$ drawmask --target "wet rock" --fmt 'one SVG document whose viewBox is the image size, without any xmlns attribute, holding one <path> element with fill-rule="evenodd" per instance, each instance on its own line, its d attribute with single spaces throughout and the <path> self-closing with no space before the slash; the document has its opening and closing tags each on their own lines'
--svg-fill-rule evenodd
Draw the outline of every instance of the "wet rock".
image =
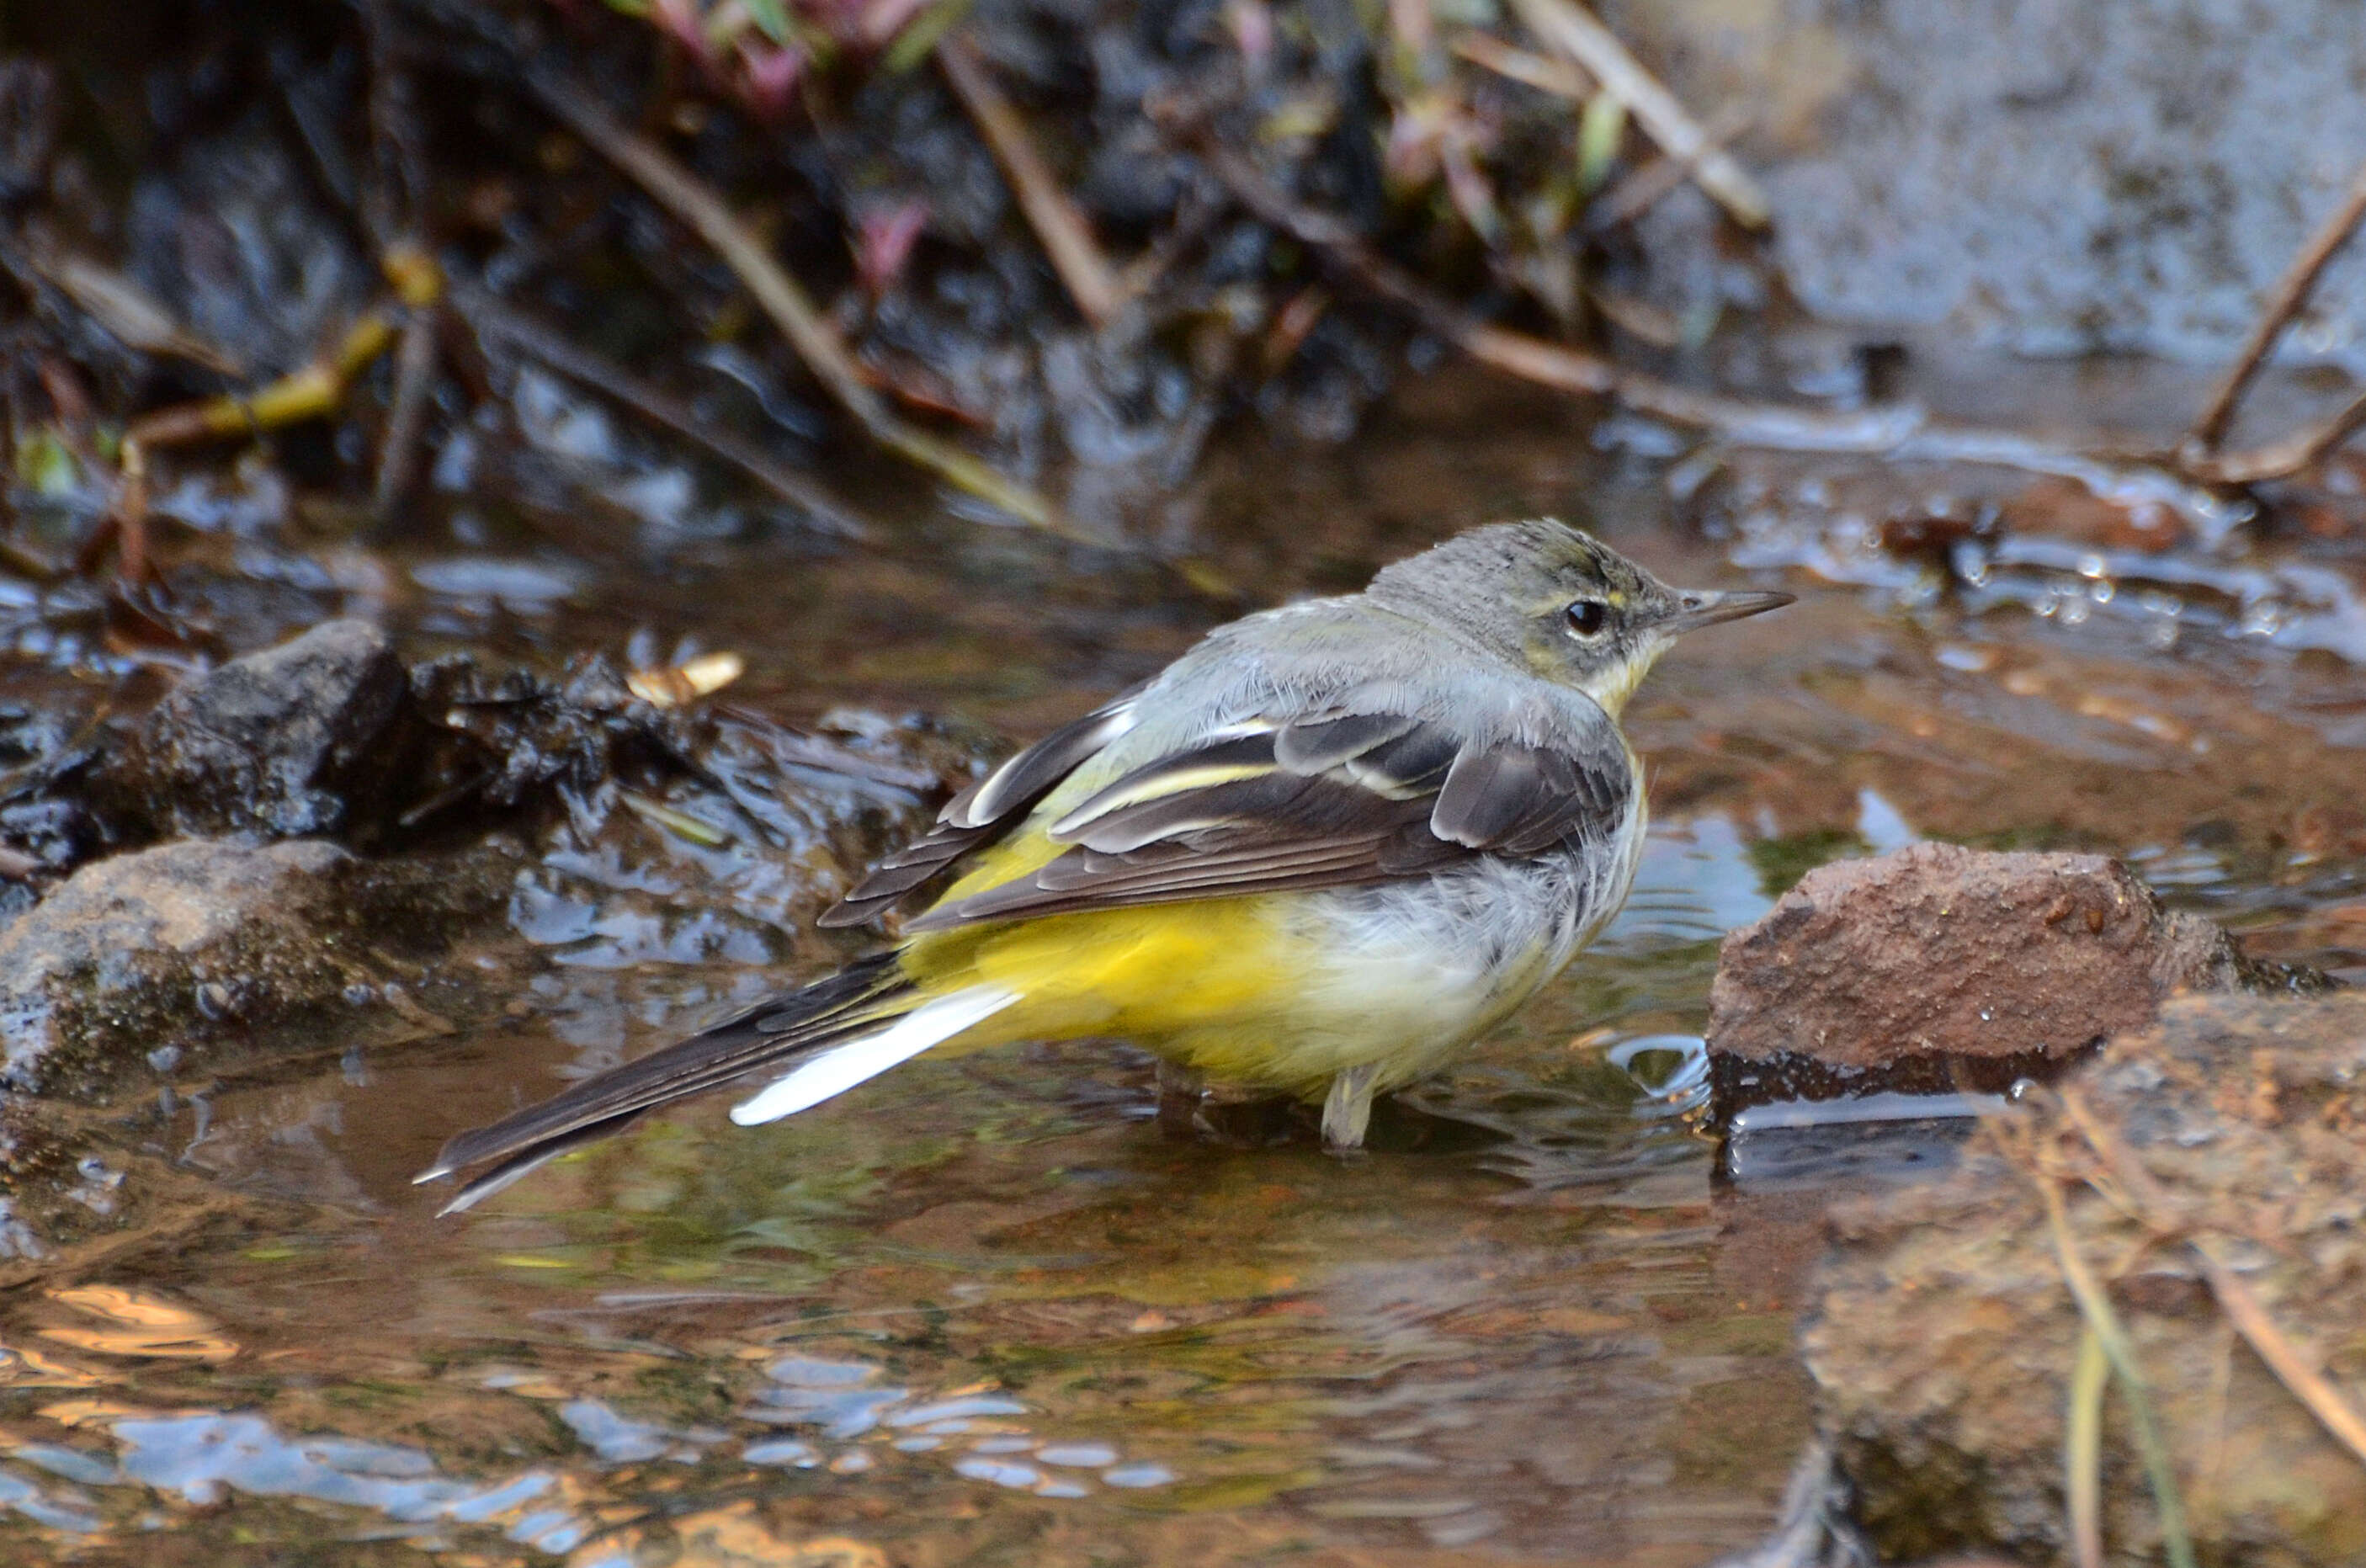
<svg viewBox="0 0 2366 1568">
<path fill-rule="evenodd" d="M 461 930 L 499 911 L 507 892 L 507 863 L 497 857 L 423 857 L 399 863 L 368 862 L 319 840 L 264 845 L 193 839 L 111 858 L 85 866 L 0 933 L 0 1089 L 86 1098 L 130 1078 L 203 1067 L 267 1044 L 273 1031 L 350 1007 L 349 995 L 375 995 L 391 972 L 439 956 Z"/>
<path fill-rule="evenodd" d="M 392 894 L 399 919 L 411 888 L 456 873 L 467 903 L 506 904 L 510 929 L 534 945 L 605 963 L 781 963 L 865 865 L 921 826 L 938 798 L 976 770 L 973 740 L 873 716 L 837 716 L 805 732 L 724 705 L 648 700 L 605 658 L 581 657 L 554 678 L 455 654 L 406 670 L 373 626 L 341 621 L 225 666 L 168 697 L 144 717 L 77 722 L 25 709 L 0 710 L 0 863 L 22 865 L 30 879 L 0 886 L 0 919 L 31 905 L 41 885 L 99 855 L 175 835 L 330 839 L 372 857 L 332 872 Z M 274 962 L 309 974 L 334 955 L 300 956 L 296 930 Z M 31 918 L 87 919 L 71 901 Z M 322 926 L 332 937 L 369 913 Z"/>
<path fill-rule="evenodd" d="M 2227 934 L 2205 919 L 2164 911 L 2153 893 L 2116 861 L 2091 854 L 1985 852 L 1926 842 L 1878 858 L 1831 863 L 1809 873 L 1762 919 L 1726 936 L 1721 949 L 1706 1035 L 1719 1120 L 1745 1106 L 1788 1099 L 1829 1099 L 1878 1092 L 2000 1091 L 2020 1077 L 2049 1076 L 2110 1034 L 2148 1023 L 2163 998 L 2178 988 L 2225 989 L 2242 984 L 2249 971 Z"/>
<path fill-rule="evenodd" d="M 2366 1273 L 2366 995 L 2341 993 L 2306 999 L 2203 995 L 2170 1000 L 2154 1027 L 2118 1038 L 2067 1086 L 2079 1115 L 2047 1095 L 1979 1134 L 1956 1174 L 1930 1187 L 1835 1206 L 1835 1249 L 1820 1270 L 1802 1338 L 1806 1362 L 1820 1389 L 1820 1424 L 1857 1494 L 1857 1514 L 1888 1561 L 1952 1551 L 2001 1551 L 2026 1562 L 2067 1559 L 2063 1460 L 2066 1397 L 2080 1323 L 2028 1164 L 2033 1153 L 2061 1172 L 2073 1245 L 2105 1283 L 2146 1375 L 2203 1561 L 2296 1568 L 2366 1562 L 2366 1469 L 2334 1441 L 2241 1341 L 2219 1307 L 2188 1236 L 2205 1238 L 2282 1334 L 2355 1400 L 2366 1371 L 2358 1309 Z M 2115 1565 L 2158 1562 L 2158 1528 L 2119 1395 L 2111 1394 L 2104 1421 L 2103 1529 Z M 2085 1179 L 2111 1179 L 2136 1213 L 2104 1199 Z M 2101 1151 L 2080 1129 L 2101 1128 Z"/>
<path fill-rule="evenodd" d="M 596 657 L 580 660 L 557 682 L 524 671 L 494 672 L 466 658 L 442 660 L 412 671 L 413 707 L 435 733 L 413 785 L 420 801 L 404 815 L 422 833 L 495 819 L 516 830 L 531 849 L 515 879 L 510 922 L 526 939 L 584 962 L 780 962 L 871 862 L 918 829 L 950 784 L 973 773 L 975 756 L 967 745 L 918 726 L 855 717 L 799 733 L 729 705 L 658 706 L 636 695 L 614 664 Z"/>
<path fill-rule="evenodd" d="M 148 814 L 161 831 L 186 836 L 255 831 L 276 838 L 330 834 L 346 828 L 355 814 L 350 796 L 382 793 L 389 759 L 382 749 L 407 695 L 408 677 L 385 632 L 366 622 L 344 618 L 321 625 L 283 645 L 231 660 L 171 694 L 151 712 L 110 774 L 118 788 L 142 795 Z"/>
</svg>

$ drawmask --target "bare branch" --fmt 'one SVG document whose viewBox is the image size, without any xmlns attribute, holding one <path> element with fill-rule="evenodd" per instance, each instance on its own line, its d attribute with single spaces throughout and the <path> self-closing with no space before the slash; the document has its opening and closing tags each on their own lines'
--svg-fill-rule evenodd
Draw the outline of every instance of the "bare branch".
<svg viewBox="0 0 2366 1568">
<path fill-rule="evenodd" d="M 584 348 L 474 287 L 455 287 L 452 300 L 462 316 L 480 335 L 504 342 L 567 378 L 610 398 L 657 424 L 698 444 L 780 498 L 804 510 L 828 530 L 856 538 L 867 536 L 868 529 L 853 510 L 824 487 L 782 466 L 750 443 L 696 416 L 688 408 L 610 361 Z"/>
<path fill-rule="evenodd" d="M 1575 102 L 1583 102 L 1597 89 L 1593 77 L 1568 62 L 1515 48 L 1485 32 L 1471 30 L 1459 35 L 1451 45 L 1454 54 L 1495 73 L 1543 92 Z"/>
<path fill-rule="evenodd" d="M 2323 271 L 2366 217 L 2366 165 L 2361 165 L 2344 198 L 2293 258 L 2240 350 L 2191 430 L 2188 443 L 2203 456 L 2214 452 L 2224 438 L 2237 404 L 2260 368 L 2276 340 L 2308 299 Z"/>
<path fill-rule="evenodd" d="M 2203 481 L 2239 487 L 2293 476 L 2323 460 L 2366 423 L 2366 392 L 2361 392 L 2336 414 L 2315 427 L 2270 444 L 2218 457 L 2181 453 L 2181 466 Z"/>
<path fill-rule="evenodd" d="M 1687 159 L 1664 152 L 1625 176 L 1586 211 L 1584 228 L 1596 233 L 1637 220 L 1694 175 L 1699 155 Z M 1707 126 L 1703 153 L 1725 145 L 1751 126 L 1752 117 L 1747 109 L 1736 104 L 1719 111 Z"/>
<path fill-rule="evenodd" d="M 1082 216 L 1042 158 L 1025 122 L 994 80 L 986 63 L 965 35 L 956 30 L 940 41 L 935 53 L 946 80 L 988 144 L 1054 268 L 1086 321 L 1098 329 L 1115 316 L 1122 302 L 1118 278 Z"/>
<path fill-rule="evenodd" d="M 702 237 L 747 288 L 824 388 L 883 447 L 971 494 L 1046 532 L 1089 543 L 1107 544 L 1079 534 L 1044 498 L 959 448 L 909 424 L 894 413 L 868 383 L 846 345 L 798 284 L 714 191 L 649 141 L 618 123 L 582 89 L 552 71 L 529 66 L 524 78 L 536 97 L 550 113 Z"/>
<path fill-rule="evenodd" d="M 417 446 L 424 430 L 426 407 L 438 356 L 436 309 L 432 305 L 413 310 L 401 328 L 395 356 L 396 374 L 391 405 L 380 447 L 377 469 L 374 479 L 371 509 L 373 518 L 381 524 L 389 520 L 405 494 L 411 479 Z"/>
<path fill-rule="evenodd" d="M 1606 90 L 1627 104 L 1645 131 L 1670 156 L 1688 163 L 1693 179 L 1744 228 L 1760 229 L 1769 221 L 1772 209 L 1763 190 L 1730 154 L 1715 147 L 1708 132 L 1598 19 L 1573 0 L 1513 0 L 1515 9 L 1540 40 L 1584 68 Z"/>
</svg>

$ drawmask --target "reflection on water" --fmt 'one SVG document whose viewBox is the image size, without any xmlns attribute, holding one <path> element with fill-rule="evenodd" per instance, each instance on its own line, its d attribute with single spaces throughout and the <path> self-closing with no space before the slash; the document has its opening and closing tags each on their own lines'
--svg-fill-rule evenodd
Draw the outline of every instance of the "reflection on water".
<svg viewBox="0 0 2366 1568">
<path fill-rule="evenodd" d="M 188 1298 L 99 1283 L 55 1292 L 7 1329 L 13 1382 L 54 1391 L 26 1413 L 71 1438 L 21 1444 L 0 1472 L 0 1503 L 40 1528 L 102 1540 L 228 1516 L 275 1540 L 269 1501 L 321 1508 L 347 1540 L 618 1562 L 663 1537 L 664 1498 L 795 1500 L 880 1540 L 920 1539 L 990 1495 L 1077 1515 L 1069 1529 L 1143 1553 L 1210 1515 L 1256 1518 L 1257 1552 L 1319 1539 L 1540 1551 L 1623 1562 L 1752 1534 L 1803 1412 L 1773 1302 L 1738 1318 L 1713 1283 L 1707 1150 L 1689 1126 L 1703 1089 L 1697 1016 L 1718 934 L 1766 905 L 1760 874 L 1730 820 L 1716 814 L 1655 828 L 1636 903 L 1603 952 L 1482 1057 L 1394 1107 L 1367 1160 L 1343 1166 L 1306 1145 L 1239 1152 L 1162 1144 L 1145 1120 L 1152 1087 L 1135 1054 L 1082 1047 L 918 1067 L 774 1139 L 696 1115 L 563 1163 L 468 1224 L 409 1238 L 396 1274 L 350 1229 L 249 1265 L 217 1258 L 190 1280 L 254 1323 L 234 1339 Z M 712 1000 L 705 982 L 635 990 L 598 965 L 549 1017 L 540 1060 L 599 1060 L 642 1047 Z M 216 1095 L 212 1149 L 252 1180 L 305 1152 L 239 1131 L 277 1100 Z M 399 1060 L 332 1083 L 345 1127 L 370 1125 L 374 1099 L 441 1094 Z M 1719 1416 L 1740 1383 L 1742 1429 L 1775 1432 L 1738 1447 Z M 345 1336 L 366 1336 L 376 1373 L 339 1364 Z M 1698 1479 L 1675 1457 L 1702 1448 Z"/>
<path fill-rule="evenodd" d="M 1743 1127 L 1720 1174 L 1695 1126 L 1707 1089 L 1699 1027 L 1718 937 L 1765 910 L 1805 863 L 1912 837 L 1904 809 L 1861 790 L 1848 828 L 1786 841 L 1717 809 L 1654 825 L 1633 901 L 1597 950 L 1473 1059 L 1385 1108 L 1366 1158 L 1340 1163 L 1303 1142 L 1246 1151 L 1161 1143 L 1146 1063 L 1129 1051 L 1074 1045 L 914 1066 L 769 1136 L 696 1111 L 563 1162 L 456 1227 L 323 1213 L 278 1241 L 212 1248 L 135 1288 L 99 1279 L 13 1303 L 0 1319 L 12 1443 L 0 1465 L 0 1504 L 20 1529 L 103 1551 L 163 1529 L 270 1546 L 332 1535 L 359 1548 L 625 1568 L 667 1561 L 884 1563 L 906 1547 L 1025 1562 L 1235 1560 L 1408 1544 L 1434 1556 L 1690 1565 L 1755 1539 L 1807 1426 L 1806 1393 L 1789 1356 L 1789 1285 L 1818 1229 L 1767 1199 L 1894 1180 L 1948 1159 L 1961 1126 L 1921 1101 L 1876 1124 Z M 489 1059 L 397 1057 L 308 1083 L 301 1140 L 260 1135 L 290 1123 L 283 1089 L 216 1092 L 206 1150 L 225 1178 L 262 1189 L 388 1194 L 452 1119 L 424 1109 L 643 1049 L 749 986 L 727 965 L 620 966 L 559 964 L 535 992 L 547 1009 Z M 2207 892 L 2216 861 L 2194 851 L 2158 858 L 2164 884 Z M 377 1154 L 371 1129 L 423 1118 L 410 1145 Z"/>
<path fill-rule="evenodd" d="M 1757 919 L 1772 905 L 1760 871 L 1744 847 L 1740 830 L 1726 815 L 1711 812 L 1686 822 L 1652 825 L 1628 903 L 1595 945 L 1594 953 L 1646 956 L 1667 948 L 1718 941 L 1727 931 Z"/>
<path fill-rule="evenodd" d="M 700 1105 L 560 1161 L 455 1224 L 406 1182 L 448 1134 L 843 958 L 779 927 L 794 879 L 738 836 L 629 862 L 592 846 L 532 865 L 516 884 L 490 1025 L 396 1050 L 343 1049 L 254 1078 L 191 1083 L 165 1105 L 121 1108 L 86 1187 L 93 1213 L 166 1173 L 203 1192 L 165 1242 L 127 1234 L 0 1304 L 0 1561 L 682 1564 L 1550 1562 L 1692 1568 L 1761 1537 L 1809 1421 L 1790 1346 L 1796 1278 L 1820 1244 L 1820 1196 L 1947 1157 L 1950 1127 L 1930 1120 L 1745 1132 L 1723 1177 L 1699 1134 L 1703 1027 L 1718 942 L 1821 863 L 1930 839 L 2127 853 L 2172 902 L 2234 922 L 2256 953 L 2366 970 L 2366 819 L 2352 820 L 2366 705 L 2265 632 L 2163 649 L 2125 636 L 2213 590 L 2166 581 L 2174 561 L 2109 558 L 2110 601 L 2075 561 L 1998 560 L 1987 597 L 1832 592 L 1685 645 L 1638 698 L 1628 726 L 1651 769 L 1655 817 L 1633 900 L 1593 952 L 1463 1064 L 1382 1107 L 1362 1159 L 1328 1158 L 1305 1134 L 1257 1149 L 1163 1142 L 1147 1059 L 1121 1046 L 1068 1045 L 916 1063 L 784 1126 L 748 1132 Z M 405 569 L 424 626 L 480 637 L 514 616 L 553 653 L 689 636 L 747 656 L 742 701 L 809 715 L 842 700 L 950 713 L 1037 735 L 1163 663 L 1230 605 L 1160 603 L 1143 582 L 1051 566 L 1028 541 L 970 530 L 920 561 L 715 548 L 714 568 L 516 570 L 449 546 Z M 1491 417 L 1360 446 L 1335 465 L 1265 461 L 1230 525 L 1211 501 L 1211 557 L 1234 581 L 1328 586 L 1438 533 L 1493 515 L 1563 511 L 1594 489 L 1560 412 L 1528 427 Z M 1685 581 L 1730 581 L 1731 563 L 1669 526 L 1657 480 L 1610 494 L 1619 540 Z M 2266 565 L 2209 614 L 2299 600 L 2323 587 Z M 2002 600 L 2058 577 L 2089 608 L 2028 615 Z"/>
</svg>

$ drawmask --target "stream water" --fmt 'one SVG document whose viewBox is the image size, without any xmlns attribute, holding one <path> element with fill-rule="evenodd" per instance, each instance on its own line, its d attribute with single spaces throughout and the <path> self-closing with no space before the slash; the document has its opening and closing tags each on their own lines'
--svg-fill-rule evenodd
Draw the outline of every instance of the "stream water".
<svg viewBox="0 0 2366 1568">
<path fill-rule="evenodd" d="M 2070 544 L 2000 561 L 1977 594 L 1941 592 L 1917 570 L 1851 574 L 1845 509 L 1797 468 L 1766 469 L 1717 505 L 1673 506 L 1661 463 L 1599 446 L 1567 407 L 1449 379 L 1339 450 L 1236 446 L 1174 505 L 1233 600 L 1127 570 L 1079 571 L 1019 534 L 916 520 L 876 548 L 695 540 L 663 554 L 480 515 L 463 490 L 394 561 L 384 604 L 420 638 L 494 639 L 554 653 L 692 634 L 749 662 L 734 700 L 794 719 L 842 704 L 943 713 L 1024 739 L 1159 666 L 1211 622 L 1290 593 L 1356 584 L 1373 565 L 1467 524 L 1526 513 L 1590 513 L 1613 540 L 1678 580 L 1792 587 L 1797 608 L 1689 640 L 1644 689 L 1628 726 L 1653 774 L 1654 826 L 1637 895 L 1605 941 L 1460 1067 L 1384 1110 L 1368 1156 L 1343 1163 L 1300 1137 L 1254 1148 L 1163 1140 L 1146 1058 L 1120 1045 L 1044 1048 L 908 1067 L 786 1124 L 745 1132 L 703 1103 L 557 1166 L 457 1220 L 406 1181 L 451 1132 L 555 1087 L 559 1072 L 652 1048 L 760 987 L 809 977 L 853 949 L 813 942 L 786 964 L 756 964 L 658 916 L 519 922 L 528 937 L 481 957 L 516 999 L 495 1025 L 387 1051 L 342 1050 L 181 1101 L 165 1122 L 167 1154 L 224 1189 L 284 1200 L 303 1220 L 282 1230 L 217 1222 L 0 1300 L 0 1558 L 99 1562 L 715 1564 L 1559 1563 L 1694 1568 L 1764 1534 L 1810 1422 L 1809 1391 L 1789 1348 L 1823 1180 L 1729 1184 L 1691 1118 L 1716 942 L 1814 863 L 1926 837 L 2120 852 L 2174 903 L 2226 919 L 2254 953 L 2366 974 L 2366 840 L 2342 837 L 2366 739 L 2366 688 L 2349 661 L 2361 560 L 2324 545 L 2226 564 Z M 519 528 L 508 578 L 480 560 Z"/>
</svg>

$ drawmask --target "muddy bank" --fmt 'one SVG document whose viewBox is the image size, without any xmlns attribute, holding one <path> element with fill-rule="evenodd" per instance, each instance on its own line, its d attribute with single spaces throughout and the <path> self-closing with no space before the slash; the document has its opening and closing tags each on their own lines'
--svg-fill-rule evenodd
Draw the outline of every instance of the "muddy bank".
<svg viewBox="0 0 2366 1568">
<path fill-rule="evenodd" d="M 1650 136 L 1599 108 L 1581 169 L 1567 160 L 1583 100 L 1601 96 L 1567 51 L 1510 74 L 1464 59 L 1469 27 L 1328 7 L 1303 14 L 999 4 L 960 14 L 909 5 L 685 6 L 650 12 L 411 0 L 366 16 L 306 4 L 226 12 L 144 5 L 118 29 L 94 30 L 64 7 L 35 6 L 7 34 L 6 194 L 22 237 L 0 250 L 7 321 L 49 367 L 12 388 L 30 481 L 52 530 L 101 556 L 92 527 L 123 527 L 135 579 L 147 568 L 146 521 L 276 512 L 284 497 L 186 479 L 220 472 L 204 446 L 261 434 L 300 478 L 382 529 L 422 494 L 470 480 L 543 490 L 594 448 L 677 442 L 696 465 L 583 499 L 616 522 L 670 541 L 778 527 L 843 538 L 867 533 L 863 457 L 943 491 L 956 511 L 1098 544 L 1183 554 L 1194 509 L 1166 496 L 1199 468 L 1211 431 L 1237 418 L 1337 441 L 1391 385 L 1436 363 L 1414 316 L 1350 288 L 1227 189 L 1201 134 L 1427 277 L 1444 297 L 1564 332 L 1599 328 L 1599 299 L 1636 272 L 1635 221 L 1685 176 Z M 1764 219 L 1746 174 L 1713 147 L 1691 160 L 1725 176 L 1741 231 Z M 126 422 L 152 469 L 90 444 L 91 415 Z M 1679 107 L 1653 134 L 1682 148 L 1700 140 L 1695 117 Z M 589 387 L 614 439 L 562 406 Z M 1656 307 L 1628 313 L 1673 344 Z"/>
<path fill-rule="evenodd" d="M 2214 1560 L 2243 1563 L 2345 1564 L 2366 1551 L 2366 1468 L 2295 1395 L 2289 1366 L 2312 1367 L 2353 1410 L 2359 1382 L 2355 1303 L 2366 1276 L 2358 1234 L 2366 1001 L 2340 994 L 2311 1001 L 2204 997 L 2170 1002 L 2157 1027 L 2114 1040 L 2096 1066 L 1984 1131 L 1958 1173 L 1935 1186 L 1834 1211 L 1835 1254 L 1820 1273 L 1802 1340 L 1826 1431 L 1856 1493 L 1856 1514 L 1886 1552 L 1901 1557 L 1973 1547 L 2048 1555 L 2067 1551 L 2066 1426 L 2083 1311 L 2066 1277 L 2076 1269 L 2092 1275 L 2141 1367 L 2194 1540 Z M 2115 1563 L 2156 1561 L 2163 1535 L 2123 1392 L 2114 1387 L 2101 1422 L 2101 1524 Z M 2050 1227 L 2044 1190 L 2059 1193 L 2063 1223 Z"/>
<path fill-rule="evenodd" d="M 2278 456 L 2329 391 L 2279 379 L 2235 451 L 2176 439 L 2192 407 L 2069 428 L 1943 429 L 1921 403 L 1965 336 L 2045 349 L 2138 346 L 2228 359 L 2279 272 L 2338 201 L 2344 49 L 2316 46 L 2324 7 L 2293 0 L 2236 36 L 2173 7 L 2101 23 L 2010 14 L 1862 18 L 1812 6 L 1745 18 L 1647 4 L 1613 9 L 1608 33 L 1559 0 L 1529 0 L 1500 17 L 1231 8 L 762 5 L 613 10 L 412 0 L 367 15 L 303 5 L 187 14 L 161 2 L 101 32 L 60 6 L 32 6 L 6 38 L 5 194 L 22 237 L 0 251 L 17 375 L 3 379 L 22 568 L 77 583 L 111 566 L 125 592 L 84 609 L 120 649 L 203 657 L 221 651 L 221 619 L 159 583 L 219 569 L 224 539 L 270 540 L 348 587 L 366 569 L 318 547 L 325 537 L 384 542 L 465 493 L 464 553 L 513 556 L 523 507 L 667 552 L 783 534 L 819 548 L 882 536 L 883 497 L 930 498 L 954 516 L 1029 523 L 1057 546 L 1190 563 L 1185 580 L 1212 587 L 1199 478 L 1227 427 L 1335 443 L 1452 355 L 1630 416 L 1604 438 L 1653 453 L 1773 448 L 1941 462 L 1972 478 L 2039 475 L 2112 514 L 2164 512 L 2209 538 L 2290 508 L 2355 526 L 2354 489 L 2323 469 L 2339 432 Z M 2308 62 L 2302 83 L 2234 72 L 2246 92 L 2327 93 L 2325 114 L 2183 110 L 2188 86 L 2136 66 L 2171 45 Z M 2292 359 L 2342 357 L 2359 269 L 2339 262 L 2282 339 Z M 2030 166 L 2033 146 L 2066 161 L 2052 206 L 1962 174 Z M 2028 60 L 2100 60 L 2029 97 Z M 1894 91 L 1941 55 L 1959 97 Z M 518 598 L 554 596 L 548 561 L 509 575 Z M 1901 322 L 1951 331 L 1899 343 Z"/>
</svg>

